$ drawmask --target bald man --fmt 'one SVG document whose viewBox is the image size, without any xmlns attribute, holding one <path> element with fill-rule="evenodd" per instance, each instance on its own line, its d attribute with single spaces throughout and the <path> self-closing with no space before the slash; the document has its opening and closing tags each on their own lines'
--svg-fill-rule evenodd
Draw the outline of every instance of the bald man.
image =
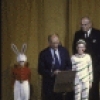
<svg viewBox="0 0 100 100">
<path fill-rule="evenodd" d="M 100 31 L 96 29 L 95 30 L 92 26 L 92 23 L 90 19 L 87 17 L 83 17 L 81 20 L 80 27 L 81 25 L 81 30 L 77 31 L 75 34 L 75 35 L 73 43 L 73 54 L 77 53 L 76 52 L 76 48 L 75 45 L 76 47 L 76 42 L 80 39 L 81 39 L 85 40 L 87 45 L 86 46 L 87 49 L 86 52 L 87 53 L 91 55 L 93 64 L 93 70 L 94 78 L 93 82 L 92 87 L 90 90 L 90 97 L 89 95 L 90 99 L 88 100 L 99 100 L 99 85 L 100 69 Z"/>
<path fill-rule="evenodd" d="M 42 74 L 42 90 L 44 91 L 42 91 L 45 96 L 45 100 L 63 100 L 62 95 L 62 93 L 54 93 L 53 91 L 54 87 L 55 77 L 58 73 L 58 72 L 71 69 L 72 67 L 72 66 L 69 54 L 67 50 L 68 49 L 63 48 L 65 47 L 59 46 L 59 38 L 57 34 L 52 34 L 54 35 L 49 35 L 48 37 L 48 41 L 49 47 L 48 47 L 42 51 L 40 52 L 38 62 L 38 72 L 41 76 Z"/>
</svg>

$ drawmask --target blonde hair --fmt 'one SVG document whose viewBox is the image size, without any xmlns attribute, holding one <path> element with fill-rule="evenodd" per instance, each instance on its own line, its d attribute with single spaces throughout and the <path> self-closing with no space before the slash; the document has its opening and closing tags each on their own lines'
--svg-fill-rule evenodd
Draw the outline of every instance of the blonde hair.
<svg viewBox="0 0 100 100">
<path fill-rule="evenodd" d="M 84 40 L 80 39 L 80 40 L 76 42 L 76 46 L 79 44 L 84 44 L 86 48 L 86 42 Z"/>
</svg>

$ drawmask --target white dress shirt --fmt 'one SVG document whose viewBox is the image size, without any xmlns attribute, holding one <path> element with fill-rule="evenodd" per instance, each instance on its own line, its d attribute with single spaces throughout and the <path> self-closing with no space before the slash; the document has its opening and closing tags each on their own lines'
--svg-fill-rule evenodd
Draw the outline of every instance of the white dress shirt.
<svg viewBox="0 0 100 100">
<path fill-rule="evenodd" d="M 89 37 L 91 33 L 92 28 L 90 29 L 89 29 L 85 35 L 85 39 L 87 36 Z M 87 34 L 89 35 L 86 35 Z"/>
<path fill-rule="evenodd" d="M 61 61 L 58 49 L 55 50 L 55 54 L 56 54 L 58 58 L 59 64 L 61 64 Z M 52 63 L 55 64 L 55 59 L 54 54 L 54 49 L 51 48 L 50 50 L 52 55 L 52 57 L 54 60 Z"/>
</svg>

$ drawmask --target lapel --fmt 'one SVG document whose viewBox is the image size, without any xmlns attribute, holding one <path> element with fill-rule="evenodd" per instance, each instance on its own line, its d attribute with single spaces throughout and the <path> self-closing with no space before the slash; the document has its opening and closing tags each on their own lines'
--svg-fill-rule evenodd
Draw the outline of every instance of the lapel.
<svg viewBox="0 0 100 100">
<path fill-rule="evenodd" d="M 50 47 L 48 47 L 47 52 L 47 57 L 45 57 L 49 60 L 47 61 L 51 63 L 49 64 L 52 64 L 53 58 L 51 52 Z M 64 54 L 62 50 L 61 51 L 61 47 L 58 47 L 59 57 L 60 55 L 61 67 L 62 65 L 64 60 L 62 59 L 64 59 L 64 55 L 62 54 Z"/>
<path fill-rule="evenodd" d="M 89 38 L 90 40 L 93 36 L 94 30 L 92 28 L 91 31 L 89 35 Z M 85 39 L 85 32 L 83 32 L 84 36 Z"/>
<path fill-rule="evenodd" d="M 89 37 L 91 38 L 95 37 L 93 36 L 94 34 L 94 30 L 92 29 Z"/>
<path fill-rule="evenodd" d="M 52 56 L 50 47 L 48 47 L 47 52 L 47 58 L 52 65 L 53 57 Z"/>
<path fill-rule="evenodd" d="M 81 38 L 85 40 L 86 40 L 85 33 L 86 32 L 81 31 Z M 91 39 L 93 36 L 93 29 L 92 29 L 88 39 Z"/>
<path fill-rule="evenodd" d="M 81 37 L 80 35 L 81 39 L 85 39 L 85 32 L 83 32 L 82 29 L 80 33 Z"/>
<path fill-rule="evenodd" d="M 91 43 L 95 44 L 96 42 L 97 44 L 98 38 L 98 34 L 97 36 L 95 35 L 96 33 L 95 29 L 92 29 L 90 36 Z"/>
<path fill-rule="evenodd" d="M 59 57 L 60 55 L 61 66 L 62 64 L 63 59 L 62 61 L 63 57 L 61 50 L 61 47 L 58 47 Z"/>
</svg>

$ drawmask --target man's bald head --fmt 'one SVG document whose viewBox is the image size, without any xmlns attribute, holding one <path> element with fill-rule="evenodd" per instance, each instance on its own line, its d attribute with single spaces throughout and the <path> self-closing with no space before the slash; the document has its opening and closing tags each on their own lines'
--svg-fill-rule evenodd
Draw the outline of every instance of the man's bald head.
<svg viewBox="0 0 100 100">
<path fill-rule="evenodd" d="M 59 38 L 58 34 L 53 34 L 48 36 L 48 40 L 50 47 L 54 48 L 52 49 L 57 49 L 59 44 Z"/>
<path fill-rule="evenodd" d="M 82 17 L 81 21 L 84 20 L 88 21 L 89 23 L 90 19 L 89 17 Z"/>
<path fill-rule="evenodd" d="M 87 17 L 83 17 L 81 20 L 81 27 L 83 31 L 88 31 L 91 27 L 92 29 L 92 24 L 89 18 Z"/>
</svg>

